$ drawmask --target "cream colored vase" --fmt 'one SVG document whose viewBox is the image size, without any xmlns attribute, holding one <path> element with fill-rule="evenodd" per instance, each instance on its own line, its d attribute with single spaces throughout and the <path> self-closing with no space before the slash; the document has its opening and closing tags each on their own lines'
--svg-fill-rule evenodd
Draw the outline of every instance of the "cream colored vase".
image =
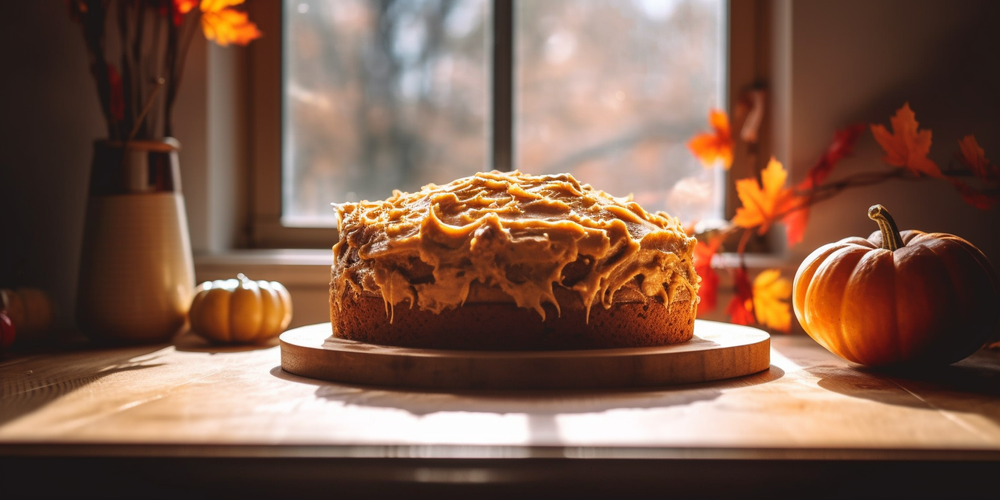
<svg viewBox="0 0 1000 500">
<path fill-rule="evenodd" d="M 124 148 L 120 142 L 95 141 L 89 194 L 87 204 L 76 301 L 76 321 L 81 331 L 92 340 L 134 344 L 168 342 L 184 328 L 194 291 L 194 270 L 184 201 L 180 186 L 178 157 L 179 143 L 174 139 L 168 138 L 162 141 L 131 141 Z"/>
</svg>

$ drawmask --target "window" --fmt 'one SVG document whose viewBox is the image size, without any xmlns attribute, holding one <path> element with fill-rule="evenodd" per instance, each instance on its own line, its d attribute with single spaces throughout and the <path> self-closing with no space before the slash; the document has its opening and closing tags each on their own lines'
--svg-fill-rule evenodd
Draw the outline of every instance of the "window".
<svg viewBox="0 0 1000 500">
<path fill-rule="evenodd" d="M 479 170 L 515 168 L 528 173 L 570 172 L 580 180 L 619 197 L 631 193 L 648 210 L 663 210 L 684 220 L 723 219 L 728 188 L 724 171 L 703 169 L 686 149 L 687 138 L 706 127 L 710 107 L 726 107 L 735 77 L 730 51 L 739 30 L 734 28 L 735 11 L 754 12 L 738 3 L 716 0 L 285 0 L 256 8 L 273 10 L 256 18 L 281 20 L 261 29 L 282 35 L 263 38 L 251 58 L 254 172 L 252 238 L 255 246 L 330 246 L 335 219 L 331 202 L 383 199 L 394 189 L 412 191 L 427 183 L 442 184 Z"/>
</svg>

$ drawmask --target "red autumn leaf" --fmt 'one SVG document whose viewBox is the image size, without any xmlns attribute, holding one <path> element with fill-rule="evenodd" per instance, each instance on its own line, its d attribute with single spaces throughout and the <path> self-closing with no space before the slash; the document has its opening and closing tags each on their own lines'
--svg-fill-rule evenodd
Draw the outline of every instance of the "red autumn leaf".
<svg viewBox="0 0 1000 500">
<path fill-rule="evenodd" d="M 2 352 L 12 345 L 16 336 L 16 330 L 5 310 L 0 310 L 0 352 Z"/>
<path fill-rule="evenodd" d="M 805 230 L 808 224 L 809 214 L 809 207 L 802 205 L 801 207 L 791 212 L 782 219 L 785 226 L 786 240 L 788 246 L 792 246 L 802 241 Z"/>
<path fill-rule="evenodd" d="M 745 325 L 751 325 L 754 323 L 754 319 L 751 309 L 752 299 L 741 299 L 738 297 L 734 297 L 727 306 L 726 313 L 730 318 L 730 322 L 734 324 Z"/>
<path fill-rule="evenodd" d="M 746 325 L 750 325 L 755 322 L 755 318 L 753 308 L 754 306 L 752 292 L 752 288 L 744 268 L 740 267 L 735 270 L 734 277 L 736 292 L 726 309 L 726 314 L 730 316 L 730 321 L 735 324 Z"/>
<path fill-rule="evenodd" d="M 951 183 L 958 191 L 963 200 L 970 205 L 978 209 L 985 210 L 989 210 L 999 201 L 996 195 L 992 196 L 981 191 L 957 179 L 950 179 Z"/>
<path fill-rule="evenodd" d="M 914 113 L 906 102 L 891 119 L 892 134 L 881 124 L 872 124 L 871 129 L 874 137 L 884 150 L 883 161 L 890 165 L 908 169 L 915 173 L 938 178 L 945 178 L 936 163 L 927 158 L 932 140 L 932 132 L 928 130 L 919 130 Z"/>
<path fill-rule="evenodd" d="M 713 311 L 717 305 L 718 288 L 719 278 L 717 274 L 711 266 L 711 261 L 721 244 L 721 236 L 715 236 L 705 243 L 696 244 L 693 259 L 696 273 L 701 277 L 701 283 L 699 288 L 698 295 L 700 300 L 698 306 L 697 314 L 704 314 Z"/>
<path fill-rule="evenodd" d="M 699 134 L 689 140 L 688 147 L 701 162 L 705 168 L 713 168 L 717 162 L 721 162 L 724 169 L 728 170 L 732 166 L 734 143 L 731 134 L 729 120 L 725 112 L 714 108 L 709 114 L 709 121 L 713 131 Z"/>
<path fill-rule="evenodd" d="M 838 162 L 853 153 L 854 146 L 865 128 L 865 124 L 856 124 L 836 132 L 833 140 L 816 164 L 810 169 L 806 178 L 796 186 L 796 190 L 806 191 L 820 185 L 831 173 Z"/>
<path fill-rule="evenodd" d="M 973 135 L 966 135 L 959 143 L 961 154 L 960 159 L 971 171 L 979 179 L 990 182 L 1000 180 L 1000 168 L 992 164 L 985 156 L 985 151 L 981 148 Z"/>
<path fill-rule="evenodd" d="M 831 173 L 838 162 L 853 153 L 853 149 L 858 139 L 865 129 L 865 124 L 856 124 L 836 132 L 832 142 L 814 166 L 810 169 L 806 178 L 795 187 L 795 192 L 804 193 L 822 184 Z M 809 208 L 804 204 L 804 200 L 800 200 L 800 208 L 788 214 L 783 220 L 786 227 L 786 237 L 788 246 L 792 246 L 802 241 L 809 217 Z"/>
<path fill-rule="evenodd" d="M 109 112 L 115 121 L 120 121 L 124 119 L 125 111 L 125 106 L 123 84 L 122 78 L 113 64 L 108 63 L 107 66 L 108 81 L 110 90 L 109 101 Z"/>
</svg>

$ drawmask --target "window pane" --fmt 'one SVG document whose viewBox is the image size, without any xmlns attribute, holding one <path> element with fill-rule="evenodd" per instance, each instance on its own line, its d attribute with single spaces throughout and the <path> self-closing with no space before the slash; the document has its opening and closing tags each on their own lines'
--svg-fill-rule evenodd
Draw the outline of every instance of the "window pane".
<svg viewBox="0 0 1000 500">
<path fill-rule="evenodd" d="M 707 126 L 709 107 L 724 107 L 725 0 L 521 0 L 516 5 L 515 145 L 518 169 L 533 173 L 569 172 L 582 181 L 618 197 L 631 193 L 646 210 L 663 210 L 686 221 L 717 219 L 723 217 L 724 175 L 720 169 L 705 170 L 686 148 L 686 140 Z"/>
<path fill-rule="evenodd" d="M 487 164 L 487 128 L 489 121 L 487 36 L 490 25 L 490 4 L 485 0 L 422 1 L 408 0 L 285 0 L 284 72 L 283 225 L 334 225 L 332 202 L 382 199 L 391 195 L 392 189 L 415 190 L 427 183 L 443 183 L 483 170 Z"/>
</svg>

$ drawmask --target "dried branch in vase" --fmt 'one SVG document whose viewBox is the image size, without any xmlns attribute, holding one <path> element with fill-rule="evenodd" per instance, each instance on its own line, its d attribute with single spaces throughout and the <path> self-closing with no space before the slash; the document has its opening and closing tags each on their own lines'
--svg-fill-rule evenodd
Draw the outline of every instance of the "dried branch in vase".
<svg viewBox="0 0 1000 500">
<path fill-rule="evenodd" d="M 64 0 L 69 8 L 70 17 L 81 26 L 102 110 L 107 123 L 108 138 L 117 141 L 170 137 L 173 133 L 172 114 L 183 75 L 186 57 L 195 36 L 200 32 L 208 39 L 222 46 L 231 44 L 244 45 L 261 36 L 257 26 L 249 21 L 247 13 L 233 9 L 244 0 L 107 0 Z"/>
<path fill-rule="evenodd" d="M 762 270 L 751 283 L 745 261 L 746 246 L 752 234 L 765 235 L 777 223 L 784 224 L 788 246 L 801 242 L 808 223 L 810 207 L 852 188 L 875 185 L 893 179 L 920 181 L 932 180 L 949 182 L 966 203 L 983 210 L 991 209 L 1000 199 L 1000 167 L 990 162 L 973 135 L 968 135 L 961 139 L 955 161 L 944 170 L 928 157 L 932 141 L 932 131 L 920 129 L 910 105 L 906 102 L 890 120 L 892 133 L 883 124 L 855 124 L 836 132 L 830 145 L 802 181 L 792 187 L 786 186 L 788 173 L 780 162 L 772 158 L 758 176 L 737 180 L 735 186 L 741 205 L 727 224 L 701 244 L 695 255 L 695 266 L 702 278 L 700 313 L 710 312 L 716 308 L 719 278 L 713 266 L 713 257 L 724 250 L 723 243 L 738 232 L 742 232 L 735 249 L 739 264 L 731 270 L 734 286 L 733 298 L 725 309 L 730 321 L 739 324 L 755 324 L 781 332 L 789 332 L 791 328 L 790 296 L 792 291 L 791 281 L 782 277 L 777 269 Z M 728 117 L 720 110 L 710 110 L 709 120 L 712 131 L 698 134 L 688 142 L 689 149 L 708 168 L 730 168 L 737 141 L 731 136 Z M 854 174 L 832 181 L 827 181 L 839 161 L 851 155 L 855 145 L 867 128 L 884 151 L 881 161 L 888 167 Z M 692 222 L 687 226 L 693 235 L 695 226 Z"/>
</svg>

